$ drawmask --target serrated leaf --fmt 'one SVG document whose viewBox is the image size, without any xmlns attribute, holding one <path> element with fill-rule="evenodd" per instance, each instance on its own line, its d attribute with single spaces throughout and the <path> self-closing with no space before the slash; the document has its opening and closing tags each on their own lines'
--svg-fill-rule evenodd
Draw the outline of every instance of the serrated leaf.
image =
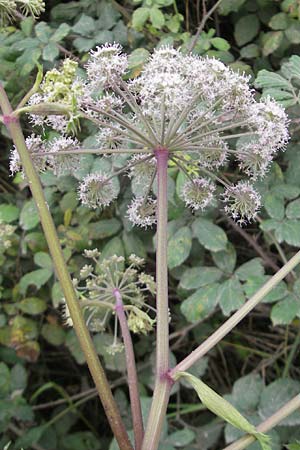
<svg viewBox="0 0 300 450">
<path fill-rule="evenodd" d="M 276 379 L 277 380 L 270 384 L 263 390 L 259 406 L 259 413 L 262 419 L 266 419 L 270 417 L 295 396 L 299 395 L 300 389 L 300 382 L 289 378 Z M 296 411 L 281 421 L 280 424 L 282 426 L 292 426 L 300 424 L 300 411 Z"/>
<path fill-rule="evenodd" d="M 283 12 L 282 12 L 272 16 L 270 21 L 269 22 L 269 26 L 274 30 L 283 30 L 287 28 L 289 20 L 288 19 L 288 15 Z"/>
<path fill-rule="evenodd" d="M 264 197 L 264 199 L 263 204 L 268 213 L 270 217 L 274 219 L 281 220 L 284 218 L 284 202 L 282 198 L 278 197 L 272 193 L 267 193 Z"/>
<path fill-rule="evenodd" d="M 215 37 L 211 39 L 210 38 L 210 42 L 213 46 L 215 48 L 218 50 L 223 51 L 228 51 L 230 48 L 231 47 L 227 40 L 224 39 L 219 37 Z"/>
<path fill-rule="evenodd" d="M 40 220 L 39 217 L 34 201 L 32 199 L 24 203 L 23 207 L 20 214 L 20 224 L 23 229 L 27 231 L 36 227 Z"/>
<path fill-rule="evenodd" d="M 235 26 L 234 36 L 237 43 L 240 47 L 253 40 L 256 35 L 258 34 L 260 26 L 259 20 L 255 14 L 250 14 L 241 17 L 236 23 Z"/>
<path fill-rule="evenodd" d="M 176 431 L 167 437 L 166 441 L 165 442 L 176 447 L 184 447 L 191 443 L 195 438 L 195 433 L 191 430 L 187 428 L 184 428 L 184 429 Z"/>
<path fill-rule="evenodd" d="M 248 299 L 251 297 L 272 277 L 267 275 L 263 276 L 249 277 L 246 282 L 243 286 L 244 291 Z M 288 292 L 286 284 L 282 281 L 273 288 L 270 293 L 265 296 L 262 301 L 264 303 L 272 303 L 282 299 L 287 296 Z"/>
<path fill-rule="evenodd" d="M 286 29 L 285 30 L 285 35 L 289 41 L 293 44 L 299 44 L 300 42 L 300 25 L 298 20 L 296 21 L 295 21 Z"/>
<path fill-rule="evenodd" d="M 92 239 L 104 239 L 110 237 L 114 235 L 120 230 L 121 226 L 120 222 L 115 218 L 111 218 L 113 219 L 108 219 L 102 220 L 98 222 L 94 222 L 87 224 L 89 238 Z"/>
<path fill-rule="evenodd" d="M 237 12 L 240 8 L 246 1 L 247 0 L 223 0 L 220 4 L 218 11 L 221 15 L 227 15 L 232 12 Z"/>
<path fill-rule="evenodd" d="M 278 221 L 278 225 L 275 230 L 275 236 L 279 243 L 283 242 L 284 241 L 290 245 L 298 247 L 299 245 L 300 247 L 300 221 L 297 220 L 287 219 L 280 223 Z"/>
<path fill-rule="evenodd" d="M 19 285 L 20 292 L 21 294 L 25 294 L 29 286 L 32 285 L 36 287 L 36 289 L 40 289 L 51 277 L 53 273 L 52 274 L 52 269 L 51 271 L 47 269 L 39 269 L 28 273 L 21 278 Z"/>
<path fill-rule="evenodd" d="M 220 251 L 225 249 L 227 244 L 227 237 L 223 229 L 213 223 L 207 219 L 199 218 L 195 220 L 192 226 L 193 232 L 194 235 L 205 248 L 214 252 Z"/>
<path fill-rule="evenodd" d="M 18 219 L 20 212 L 19 208 L 13 205 L 9 204 L 1 204 L 0 207 L 0 222 L 10 223 Z"/>
<path fill-rule="evenodd" d="M 55 31 L 53 35 L 51 36 L 51 40 L 58 42 L 62 40 L 67 36 L 71 29 L 71 27 L 66 23 L 62 23 Z"/>
<path fill-rule="evenodd" d="M 203 320 L 211 314 L 214 310 L 218 302 L 218 294 L 219 284 L 216 283 L 209 286 L 204 287 L 199 289 L 193 294 L 181 303 L 180 309 L 182 313 L 188 321 L 193 323 L 199 320 Z"/>
<path fill-rule="evenodd" d="M 272 31 L 274 32 L 270 32 L 266 33 L 263 39 L 263 45 L 262 52 L 264 56 L 268 56 L 273 53 L 278 49 L 282 42 L 284 36 L 282 31 Z"/>
<path fill-rule="evenodd" d="M 271 314 L 271 319 L 274 326 L 279 325 L 289 325 L 297 316 L 300 312 L 300 301 L 294 295 L 289 295 L 283 300 L 275 304 L 272 309 Z"/>
<path fill-rule="evenodd" d="M 272 450 L 270 444 L 270 440 L 268 436 L 257 431 L 255 427 L 233 406 L 230 403 L 220 396 L 213 390 L 199 379 L 195 377 L 187 372 L 179 372 L 175 375 L 177 380 L 184 376 L 188 380 L 195 390 L 201 402 L 212 412 L 219 417 L 232 425 L 248 434 L 253 435 L 260 443 L 262 450 Z"/>
<path fill-rule="evenodd" d="M 54 42 L 50 42 L 43 48 L 43 52 L 42 55 L 44 60 L 47 61 L 53 62 L 55 58 L 57 58 L 59 55 L 59 50 L 56 43 Z"/>
<path fill-rule="evenodd" d="M 233 387 L 232 394 L 226 397 L 231 402 L 240 410 L 246 412 L 255 412 L 260 400 L 261 395 L 264 388 L 264 382 L 259 374 L 250 374 L 240 378 L 235 382 Z"/>
<path fill-rule="evenodd" d="M 168 267 L 171 269 L 178 266 L 184 262 L 188 257 L 190 253 L 192 245 L 192 235 L 191 231 L 189 227 L 182 227 L 169 239 L 168 244 Z"/>
<path fill-rule="evenodd" d="M 235 271 L 235 275 L 242 281 L 245 281 L 252 277 L 256 277 L 263 276 L 264 274 L 264 267 L 263 267 L 261 258 L 255 258 L 243 264 Z"/>
<path fill-rule="evenodd" d="M 180 280 L 180 287 L 188 290 L 195 289 L 211 284 L 217 281 L 221 278 L 223 274 L 220 270 L 215 267 L 211 267 L 197 266 L 199 267 L 194 267 L 186 269 L 183 274 Z"/>
<path fill-rule="evenodd" d="M 132 26 L 138 30 L 141 30 L 143 26 L 150 16 L 150 9 L 145 7 L 140 7 L 133 12 L 132 19 Z"/>
<path fill-rule="evenodd" d="M 47 22 L 40 22 L 36 25 L 35 26 L 35 33 L 37 37 L 43 44 L 47 44 L 50 39 L 52 33 L 52 29 L 45 23 Z"/>
<path fill-rule="evenodd" d="M 96 29 L 96 25 L 95 20 L 91 17 L 84 14 L 82 14 L 80 18 L 72 28 L 72 30 L 76 33 L 81 35 L 85 37 L 88 37 L 92 35 L 93 31 L 97 30 Z"/>
<path fill-rule="evenodd" d="M 300 199 L 298 199 L 291 202 L 287 205 L 285 213 L 286 213 L 286 217 L 290 219 L 299 219 L 300 217 Z"/>
<path fill-rule="evenodd" d="M 234 276 L 220 285 L 218 293 L 219 297 L 219 303 L 223 313 L 225 316 L 229 315 L 233 311 L 238 309 L 245 303 L 245 298 L 242 286 L 238 279 Z"/>
<path fill-rule="evenodd" d="M 18 303 L 18 307 L 21 311 L 30 315 L 38 315 L 45 311 L 47 309 L 47 305 L 46 300 L 35 297 L 29 297 L 24 299 Z"/>
<path fill-rule="evenodd" d="M 259 71 L 257 77 L 255 81 L 255 85 L 256 87 L 265 89 L 266 88 L 275 88 L 290 91 L 294 90 L 290 82 L 277 73 L 271 72 L 267 70 L 263 69 L 264 70 Z"/>
<path fill-rule="evenodd" d="M 44 324 L 41 332 L 42 336 L 51 344 L 55 346 L 58 346 L 63 344 L 65 340 L 65 331 L 60 325 L 56 324 Z"/>
<path fill-rule="evenodd" d="M 42 268 L 50 270 L 53 270 L 53 264 L 51 258 L 48 253 L 42 252 L 36 252 L 34 256 L 34 260 L 35 264 Z"/>
<path fill-rule="evenodd" d="M 159 8 L 158 8 L 154 6 L 150 10 L 150 20 L 153 26 L 158 29 L 162 28 L 165 23 L 165 19 L 164 15 Z"/>
<path fill-rule="evenodd" d="M 240 50 L 241 56 L 242 58 L 246 59 L 250 59 L 259 57 L 260 53 L 260 49 L 258 45 L 254 44 L 250 44 L 245 46 Z"/>
<path fill-rule="evenodd" d="M 228 274 L 229 274 L 233 273 L 236 263 L 236 259 L 237 257 L 235 247 L 229 242 L 228 242 L 225 250 L 224 250 L 217 252 L 212 253 L 212 256 L 213 260 L 218 267 L 224 272 Z"/>
</svg>

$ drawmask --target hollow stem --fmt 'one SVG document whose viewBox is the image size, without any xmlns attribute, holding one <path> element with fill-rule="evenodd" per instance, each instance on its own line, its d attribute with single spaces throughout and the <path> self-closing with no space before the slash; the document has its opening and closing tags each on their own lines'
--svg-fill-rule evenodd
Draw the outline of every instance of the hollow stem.
<svg viewBox="0 0 300 450">
<path fill-rule="evenodd" d="M 97 389 L 109 422 L 113 432 L 122 450 L 133 450 L 118 409 L 114 399 L 107 379 L 104 371 L 94 347 L 91 337 L 85 323 L 67 267 L 64 258 L 53 220 L 49 211 L 48 205 L 45 199 L 42 186 L 31 159 L 27 148 L 19 121 L 13 112 L 5 91 L 0 83 L 0 104 L 4 117 L 6 118 L 5 123 L 10 133 L 14 143 L 19 153 L 21 161 L 29 183 L 30 188 L 38 210 L 41 222 L 51 255 L 58 279 L 59 279 L 74 325 L 75 330 L 86 359 L 89 368 Z"/>
<path fill-rule="evenodd" d="M 132 341 L 126 318 L 121 294 L 119 289 L 114 289 L 114 295 L 116 300 L 115 309 L 119 322 L 122 334 L 124 344 L 128 379 L 128 383 L 131 407 L 133 425 L 135 444 L 135 450 L 141 450 L 142 446 L 144 432 L 140 400 L 138 388 L 137 370 L 136 369 L 135 359 Z"/>
<path fill-rule="evenodd" d="M 171 370 L 169 374 L 172 379 L 178 371 L 186 371 L 197 361 L 206 354 L 225 336 L 261 301 L 264 297 L 300 263 L 300 250 L 269 280 L 234 314 L 216 331 L 190 354 Z"/>
<path fill-rule="evenodd" d="M 156 369 L 154 393 L 145 433 L 142 450 L 157 450 L 159 442 L 162 427 L 165 416 L 172 383 L 168 376 L 169 364 L 169 324 L 168 301 L 168 283 L 167 260 L 167 223 L 168 219 L 167 208 L 167 178 L 168 156 L 168 150 L 164 148 L 157 148 L 155 152 L 157 163 L 158 197 L 157 195 L 157 227 L 156 276 L 157 302 L 156 300 L 157 318 L 156 359 Z"/>
</svg>

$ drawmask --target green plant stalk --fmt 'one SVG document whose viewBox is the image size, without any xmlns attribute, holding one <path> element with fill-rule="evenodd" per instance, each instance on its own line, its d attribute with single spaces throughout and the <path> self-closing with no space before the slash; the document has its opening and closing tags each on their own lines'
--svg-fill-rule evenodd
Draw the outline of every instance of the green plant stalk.
<svg viewBox="0 0 300 450">
<path fill-rule="evenodd" d="M 111 391 L 110 387 L 105 374 L 94 347 L 91 337 L 85 323 L 67 267 L 65 262 L 60 244 L 48 205 L 45 199 L 42 186 L 27 149 L 21 126 L 17 118 L 13 115 L 13 111 L 5 91 L 0 83 L 0 106 L 2 110 L 5 123 L 11 135 L 13 141 L 19 153 L 21 161 L 29 183 L 30 189 L 38 210 L 41 222 L 58 278 L 62 288 L 74 325 L 75 330 L 100 397 L 104 409 L 113 432 L 122 450 L 132 450 L 132 446 Z"/>
<path fill-rule="evenodd" d="M 156 369 L 154 393 L 144 437 L 142 450 L 157 450 L 159 443 L 162 428 L 166 413 L 172 383 L 168 376 L 169 366 L 169 323 L 168 300 L 168 281 L 167 258 L 167 224 L 168 220 L 167 179 L 168 155 L 168 150 L 164 148 L 157 148 L 155 152 L 157 163 L 158 197 L 157 195 L 157 222 L 156 265 L 156 285 L 157 293 L 156 297 L 157 321 L 156 354 Z"/>
<path fill-rule="evenodd" d="M 141 450 L 143 440 L 144 432 L 140 396 L 139 398 L 138 382 L 133 345 L 125 313 L 122 297 L 120 291 L 116 288 L 114 291 L 114 295 L 116 300 L 115 311 L 118 318 L 125 348 L 126 365 L 127 369 L 128 383 L 133 425 L 135 444 L 135 450 Z"/>
<path fill-rule="evenodd" d="M 283 419 L 287 417 L 295 411 L 300 408 L 300 394 L 299 394 L 288 402 L 274 414 L 263 422 L 255 428 L 260 432 L 264 433 L 270 430 L 280 423 Z M 241 450 L 247 447 L 255 441 L 255 437 L 248 435 L 246 435 L 228 446 L 227 446 L 222 450 Z"/>
<path fill-rule="evenodd" d="M 216 331 L 199 346 L 189 355 L 170 371 L 170 377 L 173 379 L 178 371 L 186 371 L 197 361 L 206 354 L 246 316 L 262 299 L 300 263 L 300 250 L 269 280 L 233 315 Z"/>
<path fill-rule="evenodd" d="M 282 375 L 283 378 L 287 377 L 289 375 L 289 371 L 295 355 L 298 349 L 299 349 L 300 339 L 300 329 L 299 329 L 295 340 L 293 344 L 290 352 L 287 358 L 286 362 Z"/>
</svg>

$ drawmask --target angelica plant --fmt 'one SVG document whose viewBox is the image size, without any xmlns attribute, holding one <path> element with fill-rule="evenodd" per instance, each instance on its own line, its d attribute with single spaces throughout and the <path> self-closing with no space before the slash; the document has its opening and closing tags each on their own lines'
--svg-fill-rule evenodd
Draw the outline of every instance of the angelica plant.
<svg viewBox="0 0 300 450">
<path fill-rule="evenodd" d="M 35 18 L 39 17 L 41 13 L 45 10 L 45 2 L 42 0 L 0 0 L 0 26 L 6 26 L 15 19 L 19 12 L 27 16 L 29 15 Z"/>
<path fill-rule="evenodd" d="M 205 385 L 186 375 L 186 370 L 217 343 L 224 336 L 300 261 L 300 252 L 290 261 L 209 338 L 176 366 L 171 369 L 169 359 L 169 324 L 167 254 L 167 229 L 168 215 L 167 176 L 169 167 L 181 171 L 185 180 L 182 189 L 182 197 L 187 207 L 200 212 L 217 200 L 221 206 L 240 226 L 255 219 L 260 207 L 260 197 L 254 186 L 255 182 L 266 174 L 274 157 L 288 142 L 287 117 L 283 109 L 270 97 L 257 102 L 247 76 L 235 72 L 217 60 L 182 53 L 176 49 L 165 47 L 155 50 L 138 77 L 130 78 L 128 68 L 128 57 L 118 44 L 106 44 L 91 52 L 86 67 L 87 78 L 83 80 L 76 76 L 76 63 L 66 59 L 60 69 L 54 69 L 46 74 L 41 84 L 37 83 L 29 96 L 13 112 L 2 88 L 0 98 L 3 114 L 2 121 L 11 132 L 15 145 L 11 159 L 11 173 L 22 170 L 29 183 L 38 206 L 48 242 L 65 295 L 65 320 L 75 328 L 112 428 L 121 449 L 132 448 L 89 336 L 88 326 L 92 331 L 102 329 L 111 315 L 118 317 L 126 356 L 136 450 L 157 450 L 164 418 L 172 385 L 181 377 L 189 378 L 201 399 L 211 411 L 258 439 L 263 449 L 270 449 L 269 440 L 232 408 L 228 409 L 224 400 Z M 124 261 L 115 256 L 109 260 L 99 261 L 97 251 L 87 251 L 86 256 L 91 258 L 93 263 L 83 267 L 79 279 L 71 281 L 64 262 L 59 244 L 34 166 L 41 171 L 49 168 L 57 174 L 76 173 L 82 155 L 90 153 L 106 158 L 125 154 L 126 164 L 112 173 L 92 171 L 79 182 L 78 195 L 83 204 L 93 209 L 106 207 L 116 200 L 119 190 L 114 178 L 120 175 L 128 176 L 138 193 L 128 205 L 127 217 L 135 225 L 143 227 L 156 226 L 156 267 L 155 290 L 153 281 L 148 275 L 139 273 L 133 260 L 125 271 L 117 266 Z M 156 321 L 156 372 L 152 404 L 144 434 L 137 391 L 137 378 L 130 332 L 148 332 Z M 43 130 L 51 128 L 61 135 L 46 143 L 38 134 L 24 140 L 18 122 L 18 115 L 26 112 L 43 137 Z M 73 135 L 86 121 L 91 121 L 97 128 L 98 148 L 86 149 Z M 156 308 L 150 313 L 142 292 L 146 290 L 156 294 Z M 112 351 L 120 350 L 116 326 L 115 340 Z M 229 168 L 233 170 L 234 183 L 230 182 L 227 175 Z"/>
</svg>

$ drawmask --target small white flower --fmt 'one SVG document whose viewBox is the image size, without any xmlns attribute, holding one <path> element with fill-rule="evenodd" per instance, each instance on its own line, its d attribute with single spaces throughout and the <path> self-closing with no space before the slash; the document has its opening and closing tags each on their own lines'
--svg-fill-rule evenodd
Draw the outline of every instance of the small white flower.
<svg viewBox="0 0 300 450">
<path fill-rule="evenodd" d="M 183 196 L 186 206 L 190 207 L 195 210 L 201 209 L 202 210 L 206 208 L 212 201 L 214 197 L 214 192 L 216 188 L 215 186 L 209 179 L 201 177 L 202 178 L 196 178 L 192 180 L 189 180 L 184 184 L 182 192 Z"/>
<path fill-rule="evenodd" d="M 261 198 L 259 194 L 248 181 L 239 181 L 235 186 L 231 186 L 226 189 L 223 195 L 223 200 L 226 204 L 224 208 L 225 212 L 231 215 L 233 219 L 241 225 L 251 221 L 255 219 L 261 205 Z"/>
<path fill-rule="evenodd" d="M 156 222 L 156 214 L 155 216 L 156 208 L 156 200 L 150 197 L 146 198 L 142 197 L 135 197 L 132 201 L 128 209 L 127 214 L 130 221 L 135 225 L 141 226 L 141 227 L 145 228 L 153 226 Z"/>
</svg>

